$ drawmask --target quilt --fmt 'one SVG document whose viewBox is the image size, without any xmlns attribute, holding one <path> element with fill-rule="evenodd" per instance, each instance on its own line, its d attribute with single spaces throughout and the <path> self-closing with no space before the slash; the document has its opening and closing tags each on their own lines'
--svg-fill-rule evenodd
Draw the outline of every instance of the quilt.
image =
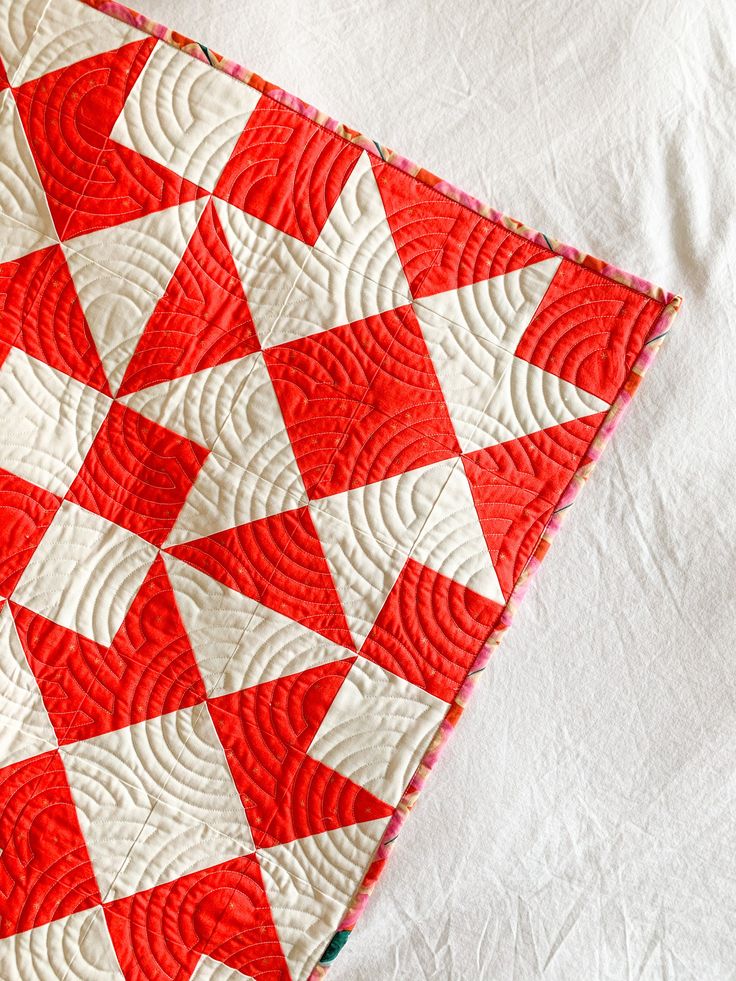
<svg viewBox="0 0 736 981">
<path fill-rule="evenodd" d="M 639 384 L 680 304 L 679 298 L 506 217 L 210 50 L 107 0 L 0 0 L 0 977 L 5 980 L 315 981 L 322 977 L 352 931 L 409 810 L 567 510 Z"/>
</svg>

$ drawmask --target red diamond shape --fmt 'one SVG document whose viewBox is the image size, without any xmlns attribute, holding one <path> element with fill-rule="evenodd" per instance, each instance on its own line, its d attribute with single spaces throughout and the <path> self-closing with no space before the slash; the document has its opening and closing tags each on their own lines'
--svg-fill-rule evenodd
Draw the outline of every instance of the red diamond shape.
<svg viewBox="0 0 736 981">
<path fill-rule="evenodd" d="M 459 454 L 459 448 L 433 364 L 411 306 L 404 307 L 272 348 L 264 353 L 308 495 L 313 498 L 330 495 Z"/>
<path fill-rule="evenodd" d="M 501 607 L 442 575 L 410 559 L 398 578 L 361 650 L 362 655 L 397 675 L 449 702 L 453 699 L 501 613 Z"/>
<path fill-rule="evenodd" d="M 115 402 L 102 425 L 67 496 L 72 501 L 128 529 L 158 546 L 162 545 L 175 522 L 208 451 L 200 446 Z"/>
<path fill-rule="evenodd" d="M 360 153 L 358 148 L 304 116 L 264 95 L 255 108 L 215 189 L 215 195 L 310 245 L 314 244 L 343 188 Z"/>
</svg>

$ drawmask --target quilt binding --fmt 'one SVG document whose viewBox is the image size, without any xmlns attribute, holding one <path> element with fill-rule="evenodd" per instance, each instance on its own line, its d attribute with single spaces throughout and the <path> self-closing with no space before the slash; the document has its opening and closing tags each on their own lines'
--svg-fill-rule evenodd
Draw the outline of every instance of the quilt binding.
<svg viewBox="0 0 736 981">
<path fill-rule="evenodd" d="M 494 629 L 476 658 L 394 811 L 362 879 L 330 943 L 307 980 L 318 981 L 324 977 L 356 925 L 383 870 L 398 835 L 459 719 L 482 673 L 511 623 L 532 579 L 564 521 L 565 514 L 586 482 L 657 354 L 682 304 L 682 298 L 637 276 L 534 229 L 484 203 L 385 146 L 349 127 L 237 63 L 216 53 L 206 46 L 114 0 L 78 0 L 86 5 L 134 27 L 241 81 L 407 174 L 449 199 L 520 236 L 602 276 L 662 303 L 663 307 L 642 346 L 632 367 L 576 471 L 572 476 L 515 585 Z"/>
</svg>

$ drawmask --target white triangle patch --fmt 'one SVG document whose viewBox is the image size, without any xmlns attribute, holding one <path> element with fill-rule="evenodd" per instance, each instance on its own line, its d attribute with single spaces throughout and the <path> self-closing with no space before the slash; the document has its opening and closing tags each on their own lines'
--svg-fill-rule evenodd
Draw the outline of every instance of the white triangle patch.
<svg viewBox="0 0 736 981">
<path fill-rule="evenodd" d="M 172 555 L 162 552 L 170 584 L 206 689 L 210 697 L 223 693 L 216 687 L 229 663 L 239 648 L 244 632 L 259 608 L 257 601 L 236 591 Z"/>
<path fill-rule="evenodd" d="M 367 862 L 373 854 L 388 822 L 387 817 L 375 820 L 344 826 L 267 848 L 259 849 L 258 854 L 274 862 L 292 878 L 310 886 L 331 899 L 342 904 L 349 902 L 365 871 Z"/>
<path fill-rule="evenodd" d="M 11 615 L 10 607 L 6 603 L 0 606 L 0 702 L 0 766 L 5 766 L 56 748 L 57 738 L 49 718 L 35 677 L 27 661 Z"/>
<path fill-rule="evenodd" d="M 407 302 L 411 302 L 411 294 L 387 219 L 383 203 L 368 153 L 364 151 L 358 159 L 315 244 L 315 249 L 333 257 L 356 273 L 384 286 Z"/>
<path fill-rule="evenodd" d="M 484 414 L 484 419 L 475 437 L 477 443 L 485 447 L 517 438 L 609 409 L 608 403 L 569 382 L 522 359 L 514 357 L 493 394 Z"/>
<path fill-rule="evenodd" d="M 480 338 L 491 340 L 513 354 L 521 338 L 529 325 L 561 262 L 560 258 L 555 257 L 523 267 L 517 270 L 453 290 L 415 300 L 418 317 L 425 311 L 468 330 Z"/>
<path fill-rule="evenodd" d="M 415 309 L 445 400 L 459 443 L 465 453 L 522 436 L 607 409 L 609 404 L 582 389 L 512 354 L 491 335 L 456 327 L 441 316 L 416 303 Z"/>
<path fill-rule="evenodd" d="M 310 246 L 261 220 L 222 200 L 213 198 L 238 274 L 241 280 L 256 330 L 262 344 L 267 339 L 311 251 Z"/>
<path fill-rule="evenodd" d="M 456 462 L 435 505 L 412 550 L 413 559 L 502 606 L 505 602 L 486 542 L 461 460 Z"/>
<path fill-rule="evenodd" d="M 269 477 L 267 466 L 261 466 L 256 472 L 246 468 L 214 452 L 208 456 L 198 474 L 166 543 L 167 547 L 214 535 L 222 531 L 301 507 L 308 502 L 299 473 L 289 473 L 286 465 L 282 476 L 285 483 L 273 483 Z M 278 458 L 269 462 L 273 464 L 278 462 Z"/>
<path fill-rule="evenodd" d="M 31 79 L 71 65 L 79 61 L 119 48 L 124 44 L 147 36 L 135 28 L 86 5 L 80 8 L 76 0 L 54 0 L 53 4 L 44 0 L 30 0 L 30 2 L 2 3 L 3 30 L 0 34 L 0 52 L 6 65 L 10 83 L 17 86 Z"/>
<path fill-rule="evenodd" d="M 407 304 L 409 300 L 383 284 L 355 272 L 328 255 L 315 249 L 311 252 L 268 337 L 263 342 L 265 348 L 369 318 Z"/>
<path fill-rule="evenodd" d="M 406 554 L 341 520 L 327 510 L 312 503 L 310 511 L 317 532 L 356 647 L 360 650 L 407 559 Z"/>
<path fill-rule="evenodd" d="M 31 151 L 14 101 L 7 90 L 0 94 L 0 146 L 2 150 L 0 161 L 0 263 L 10 262 L 38 249 L 53 245 L 57 241 L 56 233 L 45 195 Z"/>
<path fill-rule="evenodd" d="M 256 981 L 249 975 L 245 975 L 234 968 L 228 967 L 225 963 L 216 960 L 203 954 L 196 966 L 194 971 L 190 977 L 190 981 Z"/>
<path fill-rule="evenodd" d="M 202 198 L 131 221 L 83 235 L 62 244 L 66 258 L 84 312 L 113 393 L 117 390 L 147 322 L 167 286 L 185 251 L 205 204 Z"/>
<path fill-rule="evenodd" d="M 3 978 L 49 981 L 62 978 L 67 981 L 125 981 L 120 967 L 101 906 L 94 906 L 26 929 L 20 933 L 0 939 L 0 963 L 3 969 Z"/>
<path fill-rule="evenodd" d="M 214 449 L 221 429 L 232 413 L 236 397 L 254 364 L 253 355 L 245 358 L 227 362 L 145 388 L 120 398 L 120 402 L 149 419 L 209 449 Z"/>
<path fill-rule="evenodd" d="M 408 554 L 449 476 L 453 463 L 446 461 L 418 468 L 334 495 L 312 501 L 313 510 L 326 512 L 339 522 L 392 546 L 399 551 Z"/>
</svg>

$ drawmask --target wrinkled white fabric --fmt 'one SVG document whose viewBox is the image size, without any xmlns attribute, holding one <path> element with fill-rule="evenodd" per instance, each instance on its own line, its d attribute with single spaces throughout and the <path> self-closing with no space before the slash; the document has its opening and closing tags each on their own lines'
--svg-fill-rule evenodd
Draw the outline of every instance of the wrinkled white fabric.
<svg viewBox="0 0 736 981">
<path fill-rule="evenodd" d="M 736 116 L 736 5 L 728 0 L 615 0 L 560 3 L 556 0 L 321 0 L 216 0 L 138 0 L 147 14 L 198 39 L 527 223 L 686 296 L 685 306 L 634 405 L 564 527 L 407 825 L 365 916 L 330 974 L 334 981 L 596 981 L 736 978 L 736 642 L 736 503 L 736 328 L 735 124 Z"/>
</svg>

